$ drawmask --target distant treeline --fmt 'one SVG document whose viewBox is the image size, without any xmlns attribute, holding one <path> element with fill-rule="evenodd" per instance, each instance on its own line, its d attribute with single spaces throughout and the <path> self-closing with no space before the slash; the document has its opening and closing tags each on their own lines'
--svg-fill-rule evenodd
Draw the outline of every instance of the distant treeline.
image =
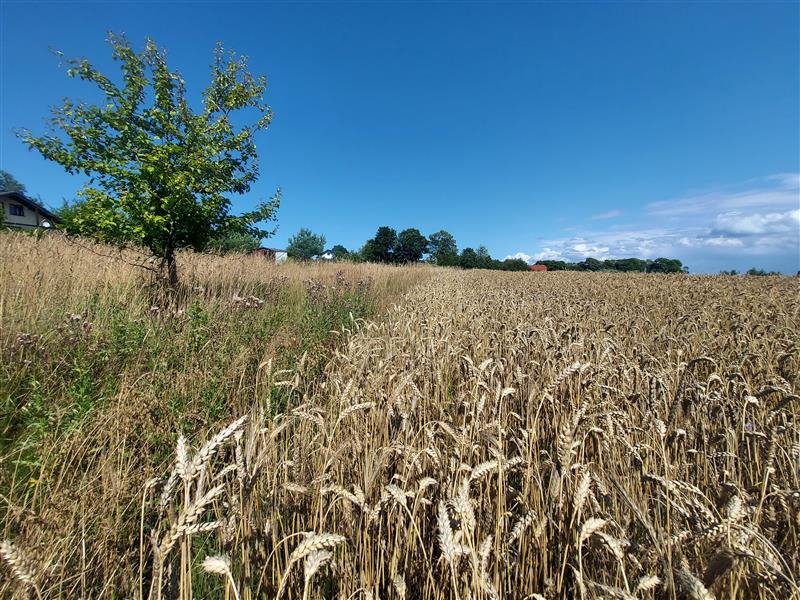
<svg viewBox="0 0 800 600">
<path fill-rule="evenodd" d="M 601 260 L 593 258 L 587 258 L 580 262 L 569 262 L 558 260 L 539 260 L 535 264 L 544 265 L 551 271 L 567 270 L 572 271 L 602 271 L 625 272 L 668 273 L 675 273 L 688 272 L 688 268 L 683 266 L 681 260 L 668 258 L 658 258 L 654 260 L 648 260 L 635 258 L 613 259 Z"/>
<path fill-rule="evenodd" d="M 304 228 L 289 240 L 287 251 L 291 259 L 306 260 L 321 257 L 358 262 L 405 264 L 426 260 L 435 265 L 460 267 L 466 269 L 485 269 L 515 271 L 527 271 L 530 265 L 524 260 L 518 258 L 496 259 L 491 256 L 486 246 L 482 245 L 476 249 L 467 247 L 460 250 L 453 235 L 444 229 L 425 237 L 416 227 L 399 231 L 387 226 L 377 228 L 375 236 L 366 241 L 360 249 L 351 251 L 340 245 L 335 245 L 329 250 L 325 250 L 326 237 Z M 679 273 L 688 271 L 678 259 L 660 258 L 649 260 L 634 258 L 600 260 L 587 257 L 584 261 L 575 263 L 557 260 L 539 260 L 536 264 L 547 266 L 548 270 L 639 272 L 658 273 Z"/>
<path fill-rule="evenodd" d="M 779 276 L 783 274 L 778 271 L 766 271 L 766 270 L 753 267 L 749 269 L 744 273 L 740 273 L 736 270 L 724 270 L 720 271 L 720 275 L 733 275 L 762 276 Z M 800 276 L 800 270 L 797 275 Z"/>
<path fill-rule="evenodd" d="M 528 263 L 520 259 L 509 259 L 501 260 L 493 258 L 486 247 L 482 245 L 476 249 L 469 247 L 459 250 L 454 236 L 445 230 L 438 231 L 426 237 L 417 228 L 410 228 L 397 232 L 394 228 L 383 226 L 376 231 L 375 237 L 370 238 L 359 250 L 349 250 L 341 245 L 335 245 L 329 250 L 324 250 L 325 236 L 314 233 L 307 229 L 302 229 L 288 241 L 287 251 L 290 257 L 301 260 L 307 260 L 329 253 L 335 260 L 348 260 L 356 262 L 367 262 L 401 264 L 420 262 L 425 258 L 428 262 L 442 266 L 453 266 L 469 269 L 477 268 L 513 271 L 528 271 Z"/>
</svg>

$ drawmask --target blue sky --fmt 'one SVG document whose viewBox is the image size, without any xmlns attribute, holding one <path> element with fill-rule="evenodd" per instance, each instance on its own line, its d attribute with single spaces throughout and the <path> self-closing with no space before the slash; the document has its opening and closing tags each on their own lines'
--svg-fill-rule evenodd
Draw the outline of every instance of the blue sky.
<svg viewBox="0 0 800 600">
<path fill-rule="evenodd" d="M 357 248 L 381 225 L 416 227 L 428 234 L 444 227 L 455 235 L 460 247 L 486 245 L 495 257 L 518 255 L 534 258 L 679 257 L 696 273 L 755 266 L 792 272 L 800 270 L 800 4 L 795 2 L 611 3 L 266 3 L 2 2 L 0 6 L 0 164 L 53 206 L 73 197 L 83 182 L 26 149 L 12 133 L 18 126 L 44 132 L 43 117 L 64 97 L 95 98 L 87 84 L 67 78 L 50 48 L 86 58 L 113 72 L 105 31 L 124 32 L 137 47 L 149 36 L 169 51 L 170 65 L 181 72 L 191 93 L 205 87 L 212 50 L 217 40 L 250 57 L 250 68 L 269 77 L 267 98 L 276 115 L 272 126 L 258 138 L 263 175 L 250 194 L 234 199 L 235 209 L 246 209 L 281 186 L 285 192 L 277 236 L 267 244 L 280 247 L 303 225 L 326 235 L 328 243 Z"/>
</svg>

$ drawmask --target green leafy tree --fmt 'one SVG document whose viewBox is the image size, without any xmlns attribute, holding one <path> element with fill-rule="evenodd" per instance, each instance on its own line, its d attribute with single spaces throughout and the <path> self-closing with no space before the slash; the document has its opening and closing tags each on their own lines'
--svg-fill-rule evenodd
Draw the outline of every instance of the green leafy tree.
<svg viewBox="0 0 800 600">
<path fill-rule="evenodd" d="M 519 259 L 505 259 L 500 265 L 500 269 L 508 271 L 529 271 L 529 265 L 525 260 L 517 258 Z"/>
<path fill-rule="evenodd" d="M 380 253 L 377 247 L 374 239 L 368 239 L 363 246 L 358 252 L 361 261 L 366 262 L 379 262 L 379 255 Z"/>
<path fill-rule="evenodd" d="M 647 263 L 645 260 L 634 258 L 626 258 L 624 259 L 610 259 L 604 261 L 605 268 L 612 270 L 624 272 L 645 272 L 647 267 Z"/>
<path fill-rule="evenodd" d="M 60 218 L 62 222 L 59 227 L 63 232 L 72 235 L 80 235 L 80 229 L 76 223 L 76 219 L 77 217 L 83 209 L 80 201 L 69 203 L 64 199 L 62 206 L 54 210 L 54 213 Z"/>
<path fill-rule="evenodd" d="M 480 245 L 476 253 L 477 257 L 477 268 L 487 269 L 491 269 L 493 267 L 493 263 L 492 258 L 486 246 Z"/>
<path fill-rule="evenodd" d="M 663 258 L 658 258 L 648 264 L 647 268 L 647 272 L 652 273 L 679 273 L 683 272 L 683 266 L 680 260 L 676 259 L 671 259 L 661 257 Z"/>
<path fill-rule="evenodd" d="M 478 264 L 478 256 L 476 252 L 473 248 L 468 247 L 463 250 L 459 258 L 459 266 L 465 269 L 472 269 L 477 268 Z"/>
<path fill-rule="evenodd" d="M 538 260 L 535 264 L 539 265 L 543 265 L 547 267 L 548 271 L 570 270 L 574 270 L 575 265 L 562 260 Z"/>
<path fill-rule="evenodd" d="M 587 271 L 599 271 L 603 269 L 604 265 L 603 261 L 594 258 L 588 257 L 583 261 L 577 264 L 578 270 Z"/>
<path fill-rule="evenodd" d="M 449 232 L 441 230 L 430 235 L 428 242 L 428 250 L 431 262 L 441 266 L 454 266 L 458 264 L 458 250 L 455 238 Z"/>
<path fill-rule="evenodd" d="M 26 193 L 26 186 L 15 178 L 12 174 L 4 170 L 0 170 L 0 192 L 18 192 L 24 194 Z"/>
<path fill-rule="evenodd" d="M 309 260 L 313 257 L 323 253 L 326 240 L 324 236 L 315 234 L 310 230 L 306 228 L 301 228 L 297 234 L 289 239 L 287 250 L 287 255 L 291 258 L 299 260 Z"/>
<path fill-rule="evenodd" d="M 427 252 L 428 242 L 427 238 L 421 234 L 419 230 L 414 228 L 410 228 L 400 232 L 397 237 L 397 241 L 394 253 L 394 261 L 401 263 L 409 263 L 418 262 L 422 257 L 425 252 Z"/>
<path fill-rule="evenodd" d="M 213 239 L 209 244 L 208 248 L 224 254 L 237 253 L 245 253 L 253 251 L 261 246 L 261 239 L 246 233 L 232 231 L 223 236 Z"/>
<path fill-rule="evenodd" d="M 346 248 L 342 245 L 338 244 L 334 245 L 331 251 L 336 261 L 337 260 L 345 260 L 349 258 L 350 254 Z"/>
<path fill-rule="evenodd" d="M 352 262 L 359 263 L 366 262 L 363 252 L 364 248 L 349 251 L 347 259 Z"/>
<path fill-rule="evenodd" d="M 72 225 L 77 232 L 117 245 L 138 244 L 145 247 L 157 258 L 172 287 L 178 284 L 176 252 L 184 247 L 203 252 L 211 241 L 234 233 L 263 238 L 275 232 L 261 229 L 257 224 L 274 220 L 281 193 L 240 216 L 232 216 L 229 195 L 249 192 L 259 173 L 254 134 L 268 127 L 273 115 L 263 98 L 266 86 L 265 77 L 255 77 L 248 72 L 246 60 L 217 46 L 211 68 L 211 82 L 202 94 L 202 108 L 197 112 L 189 106 L 183 79 L 167 65 L 165 52 L 149 39 L 140 54 L 134 50 L 123 36 L 109 35 L 113 56 L 121 65 L 121 82 L 116 82 L 83 59 L 67 60 L 67 74 L 95 85 L 105 98 L 96 105 L 67 100 L 52 112 L 50 132 L 38 137 L 23 129 L 17 133 L 24 142 L 47 158 L 62 165 L 68 172 L 89 175 L 89 179 L 74 210 Z"/>
<path fill-rule="evenodd" d="M 394 253 L 397 242 L 397 234 L 393 228 L 387 226 L 383 226 L 378 229 L 375 237 L 367 241 L 367 242 L 362 250 L 362 254 L 365 260 L 369 262 L 392 262 L 394 259 Z"/>
<path fill-rule="evenodd" d="M 747 270 L 746 275 L 751 276 L 776 276 L 782 273 L 775 271 L 766 271 L 766 270 L 753 267 Z"/>
<path fill-rule="evenodd" d="M 676 259 L 660 258 L 652 261 L 634 258 L 598 260 L 590 257 L 579 263 L 566 262 L 561 260 L 539 260 L 534 264 L 547 266 L 549 271 L 567 270 L 596 271 L 639 272 L 660 272 L 671 273 L 688 272 L 688 268 L 682 265 L 681 261 Z"/>
</svg>

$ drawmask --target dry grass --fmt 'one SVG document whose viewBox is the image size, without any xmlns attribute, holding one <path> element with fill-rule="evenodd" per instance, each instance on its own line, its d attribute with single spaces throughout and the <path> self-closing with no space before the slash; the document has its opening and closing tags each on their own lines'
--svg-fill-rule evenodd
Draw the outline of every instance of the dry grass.
<svg viewBox="0 0 800 600">
<path fill-rule="evenodd" d="M 796 279 L 554 273 L 545 274 L 431 271 L 353 267 L 409 292 L 377 320 L 355 321 L 323 371 L 310 380 L 303 361 L 284 371 L 267 359 L 240 377 L 251 380 L 216 431 L 173 438 L 173 457 L 156 460 L 133 452 L 130 420 L 121 425 L 119 404 L 107 405 L 70 436 L 57 438 L 72 450 L 44 461 L 39 490 L 7 505 L 5 533 L 17 562 L 6 559 L 0 592 L 39 593 L 44 597 L 422 598 L 798 598 L 800 555 L 800 431 L 798 421 L 800 311 Z M 214 272 L 214 260 L 196 258 L 197 277 L 219 282 L 229 294 L 240 279 L 253 287 L 236 293 L 256 295 L 263 274 Z M 34 284 L 52 299 L 63 293 L 74 303 L 83 294 L 63 277 L 51 285 L 17 282 L 22 298 Z M 94 274 L 83 266 L 83 284 L 105 290 L 132 284 L 112 269 Z M 287 390 L 290 401 L 276 412 L 270 390 Z M 39 324 L 48 312 L 31 308 L 26 317 Z M 140 427 L 157 428 L 159 419 L 153 416 Z M 13 295 L 3 282 L 4 307 Z M 391 282 L 407 277 L 418 285 Z"/>
</svg>

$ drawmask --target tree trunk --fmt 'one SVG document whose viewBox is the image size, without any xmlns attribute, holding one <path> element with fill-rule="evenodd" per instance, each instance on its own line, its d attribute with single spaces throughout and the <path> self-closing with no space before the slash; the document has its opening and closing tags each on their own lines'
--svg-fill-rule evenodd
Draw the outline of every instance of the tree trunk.
<svg viewBox="0 0 800 600">
<path fill-rule="evenodd" d="M 171 296 L 177 292 L 179 282 L 177 268 L 177 263 L 174 248 L 168 247 L 164 251 L 161 262 L 161 279 L 162 283 Z"/>
<path fill-rule="evenodd" d="M 177 264 L 174 251 L 170 251 L 165 258 L 166 262 L 167 272 L 169 287 L 174 291 L 176 291 L 178 287 L 178 279 Z"/>
</svg>

